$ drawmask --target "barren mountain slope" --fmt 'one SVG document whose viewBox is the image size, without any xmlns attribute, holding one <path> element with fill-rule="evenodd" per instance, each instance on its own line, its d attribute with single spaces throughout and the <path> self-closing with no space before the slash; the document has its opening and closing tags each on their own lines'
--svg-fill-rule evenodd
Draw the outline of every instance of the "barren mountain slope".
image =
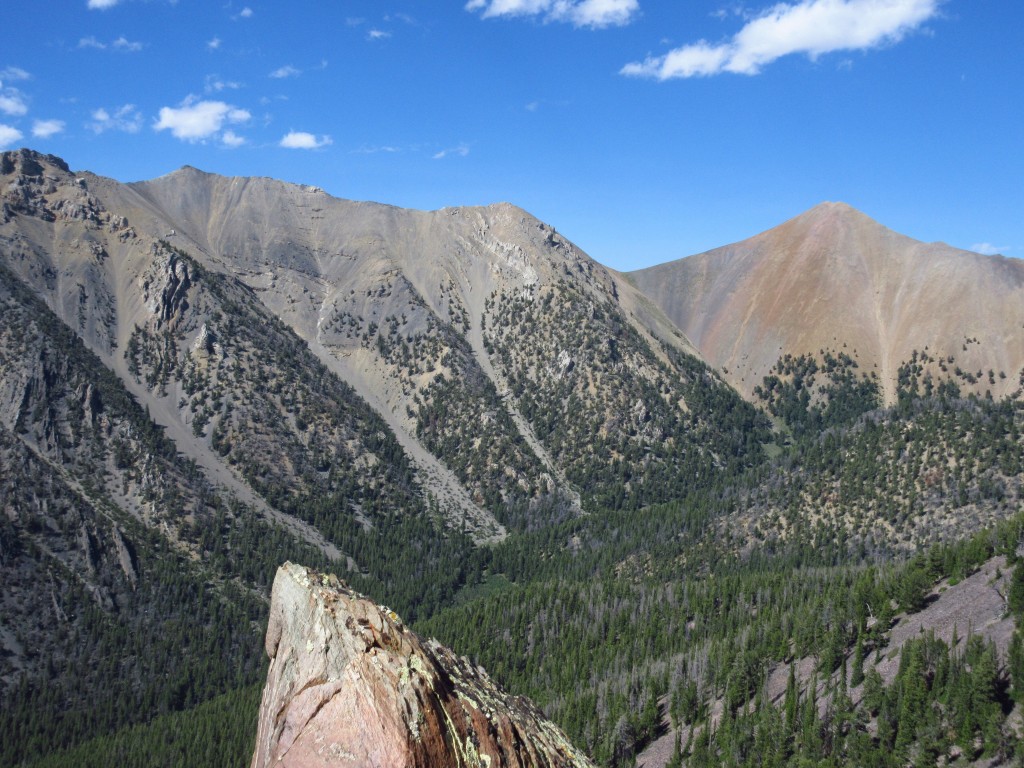
<svg viewBox="0 0 1024 768">
<path fill-rule="evenodd" d="M 248 459 L 262 452 L 233 452 L 244 440 L 224 432 L 250 423 L 236 409 L 254 396 L 272 395 L 273 432 L 293 446 L 286 463 L 268 457 L 263 471 L 283 476 L 318 468 L 326 455 L 302 413 L 307 395 L 262 386 L 261 379 L 328 382 L 319 372 L 295 376 L 281 365 L 313 370 L 321 364 L 381 416 L 409 460 L 425 507 L 480 541 L 502 537 L 508 524 L 530 527 L 571 514 L 589 500 L 631 505 L 670 497 L 676 490 L 658 479 L 685 456 L 686 472 L 673 474 L 684 484 L 742 459 L 749 441 L 735 427 L 754 414 L 733 408 L 734 394 L 695 358 L 684 336 L 649 299 L 536 219 L 508 204 L 424 212 L 334 199 L 318 189 L 263 178 L 222 178 L 187 167 L 156 180 L 126 185 L 88 173 L 73 174 L 61 159 L 25 150 L 3 154 L 4 202 L 0 241 L 12 269 L 45 300 L 122 379 L 185 453 L 195 459 L 212 479 L 272 513 L 283 499 L 272 498 Z M 595 471 L 593 456 L 619 463 Z M 308 343 L 308 351 L 285 338 L 292 332 Z"/>
<path fill-rule="evenodd" d="M 892 399 L 899 365 L 910 359 L 913 350 L 928 350 L 936 376 L 941 374 L 938 361 L 979 379 L 970 388 L 1000 396 L 1017 390 L 1024 361 L 1024 262 L 962 251 L 940 243 L 925 244 L 897 234 L 843 203 L 823 203 L 798 217 L 750 239 L 681 260 L 630 273 L 628 277 L 663 309 L 725 378 L 747 396 L 782 355 L 818 354 L 820 350 L 841 350 L 854 357 L 865 371 L 877 371 L 887 399 Z"/>
<path fill-rule="evenodd" d="M 62 160 L 25 151 L 3 154 L 6 185 L 0 239 L 4 260 L 113 371 L 187 456 L 196 461 L 213 482 L 292 528 L 336 557 L 339 551 L 316 531 L 293 517 L 282 517 L 277 511 L 301 508 L 309 517 L 315 513 L 298 502 L 311 493 L 324 500 L 343 490 L 358 517 L 363 506 L 403 509 L 416 494 L 406 461 L 379 419 L 351 389 L 326 372 L 309 350 L 237 281 L 207 269 L 162 239 L 172 228 L 146 211 L 146 203 L 128 190 L 125 201 L 116 193 L 126 189 L 112 180 L 70 173 Z M 324 461 L 337 465 L 327 478 L 323 470 Z"/>
<path fill-rule="evenodd" d="M 429 491 L 441 496 L 454 485 L 470 492 L 474 505 L 522 523 L 515 509 L 539 503 L 578 508 L 582 482 L 572 469 L 590 448 L 586 438 L 567 451 L 556 427 L 580 417 L 568 395 L 587 399 L 595 412 L 587 435 L 641 442 L 660 439 L 652 433 L 637 441 L 634 420 L 662 422 L 663 430 L 684 430 L 689 419 L 683 388 L 718 391 L 722 384 L 708 373 L 681 375 L 681 354 L 694 351 L 662 313 L 623 279 L 590 259 L 548 226 L 509 204 L 425 212 L 333 199 L 320 190 L 263 179 L 224 178 L 186 168 L 162 178 L 130 186 L 179 228 L 176 237 L 192 242 L 208 263 L 237 275 L 255 290 L 263 302 L 303 337 L 328 368 L 353 385 L 384 416 L 418 464 Z M 570 333 L 589 328 L 597 354 L 581 356 Z M 529 320 L 512 328 L 504 311 L 518 301 Z M 657 400 L 675 404 L 662 415 L 648 398 L 658 390 Z M 541 414 L 532 399 L 538 397 L 555 406 Z"/>
<path fill-rule="evenodd" d="M 195 459 L 215 482 L 231 489 L 234 494 L 274 515 L 276 511 L 264 501 L 212 445 L 212 430 L 194 428 L 195 408 L 183 408 L 182 365 L 168 378 L 175 364 L 168 358 L 169 370 L 161 372 L 164 382 L 158 389 L 139 376 L 138 365 L 127 352 L 141 330 L 154 343 L 172 326 L 179 337 L 173 356 L 200 353 L 205 344 L 217 362 L 213 369 L 229 366 L 234 373 L 238 370 L 224 352 L 234 339 L 211 336 L 216 318 L 227 318 L 232 312 L 221 312 L 211 301 L 201 302 L 203 310 L 197 311 L 195 292 L 206 288 L 187 276 L 190 269 L 174 251 L 176 247 L 184 257 L 203 256 L 197 244 L 184 237 L 152 204 L 123 184 L 87 173 L 73 174 L 61 159 L 24 151 L 3 154 L 4 203 L 0 226 L 0 244 L 9 266 L 39 294 L 119 376 L 187 455 Z M 457 482 L 450 485 L 468 501 L 447 506 L 451 519 L 459 524 L 468 515 L 467 527 L 483 538 L 502 533 L 495 519 L 471 503 Z M 281 350 L 266 343 L 249 348 L 259 356 L 275 355 Z M 220 264 L 206 276 L 228 286 L 219 276 Z M 268 310 L 259 309 L 261 323 L 272 316 Z M 260 371 L 250 366 L 245 373 L 250 379 Z M 253 331 L 252 317 L 241 330 Z M 205 416 L 218 426 L 212 411 Z M 203 189 L 195 190 L 196 197 L 201 200 Z M 315 531 L 307 532 L 310 539 L 318 538 Z"/>
</svg>

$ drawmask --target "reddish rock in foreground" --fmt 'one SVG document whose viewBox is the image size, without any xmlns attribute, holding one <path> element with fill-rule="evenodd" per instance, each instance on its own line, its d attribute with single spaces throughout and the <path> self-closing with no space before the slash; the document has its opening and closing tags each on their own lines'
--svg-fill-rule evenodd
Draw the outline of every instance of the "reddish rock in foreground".
<svg viewBox="0 0 1024 768">
<path fill-rule="evenodd" d="M 251 768 L 306 768 L 316 766 L 378 766 L 382 768 L 442 768 L 450 766 L 501 768 L 593 766 L 530 701 L 501 692 L 484 671 L 432 640 L 424 640 L 404 626 L 399 616 L 348 588 L 336 578 L 288 562 L 278 570 L 273 587 L 266 648 L 271 661 L 260 710 L 258 737 Z"/>
</svg>

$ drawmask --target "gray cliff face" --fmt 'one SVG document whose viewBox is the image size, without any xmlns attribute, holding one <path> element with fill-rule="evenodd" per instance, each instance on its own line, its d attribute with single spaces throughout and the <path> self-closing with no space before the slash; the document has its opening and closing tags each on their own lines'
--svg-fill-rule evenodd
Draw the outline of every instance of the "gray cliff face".
<svg viewBox="0 0 1024 768">
<path fill-rule="evenodd" d="M 417 637 L 394 612 L 348 589 L 338 579 L 289 562 L 280 568 L 274 582 L 266 646 L 271 662 L 259 716 L 259 728 L 252 768 L 276 767 L 307 768 L 339 764 L 398 768 L 458 766 L 582 768 L 593 765 L 528 700 L 503 693 L 483 671 L 436 642 Z"/>
</svg>

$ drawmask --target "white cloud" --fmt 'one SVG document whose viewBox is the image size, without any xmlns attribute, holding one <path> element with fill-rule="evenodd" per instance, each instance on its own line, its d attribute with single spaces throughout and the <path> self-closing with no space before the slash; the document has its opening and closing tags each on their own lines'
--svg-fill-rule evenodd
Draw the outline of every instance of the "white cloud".
<svg viewBox="0 0 1024 768">
<path fill-rule="evenodd" d="M 178 139 L 193 142 L 210 138 L 219 132 L 225 123 L 237 124 L 246 122 L 252 117 L 249 112 L 220 101 L 205 101 L 194 102 L 189 98 L 178 108 L 161 107 L 157 121 L 154 125 L 154 130 L 159 131 L 167 129 Z"/>
<path fill-rule="evenodd" d="M 115 6 L 119 3 L 119 0 L 88 0 L 87 5 L 88 9 L 96 9 L 103 10 L 111 8 Z"/>
<path fill-rule="evenodd" d="M 33 136 L 39 138 L 48 138 L 64 131 L 65 125 L 64 121 L 53 119 L 48 120 L 36 120 L 33 125 L 32 132 Z"/>
<path fill-rule="evenodd" d="M 467 144 L 460 144 L 459 146 L 452 148 L 442 150 L 433 155 L 433 159 L 442 159 L 450 155 L 454 155 L 462 157 L 468 156 L 470 150 Z"/>
<path fill-rule="evenodd" d="M 220 48 L 222 42 L 219 37 L 214 37 L 205 44 L 209 50 L 216 50 Z"/>
<path fill-rule="evenodd" d="M 0 149 L 2 149 L 21 140 L 23 135 L 20 131 L 13 127 L 4 124 L 0 124 Z"/>
<path fill-rule="evenodd" d="M 99 135 L 109 130 L 117 130 L 129 133 L 135 133 L 140 130 L 142 123 L 142 115 L 133 104 L 126 104 L 111 112 L 104 108 L 99 108 L 91 112 L 92 122 L 86 126 Z"/>
<path fill-rule="evenodd" d="M 11 116 L 20 116 L 26 114 L 28 109 L 22 94 L 18 89 L 0 87 L 0 111 Z"/>
<path fill-rule="evenodd" d="M 247 19 L 251 18 L 254 14 L 253 10 L 249 7 L 244 7 L 240 13 L 239 12 L 239 17 L 242 18 Z"/>
<path fill-rule="evenodd" d="M 937 14 L 941 0 L 802 0 L 796 4 L 778 3 L 747 23 L 731 40 L 720 44 L 711 44 L 704 40 L 678 48 L 664 55 L 626 64 L 619 73 L 626 75 L 650 77 L 660 80 L 712 75 L 727 72 L 752 75 L 759 73 L 763 67 L 786 55 L 802 52 L 813 60 L 824 54 L 836 51 L 862 50 L 898 42 L 909 33 Z"/>
<path fill-rule="evenodd" d="M 16 67 L 9 67 L 0 72 L 0 112 L 12 116 L 21 116 L 27 113 L 28 109 L 24 96 L 21 91 L 13 87 L 4 87 L 3 81 L 30 79 L 30 75 L 26 71 Z"/>
<path fill-rule="evenodd" d="M 568 22 L 579 27 L 598 27 L 619 26 L 628 24 L 639 9 L 639 0 L 469 0 L 464 7 L 468 11 L 482 10 L 482 18 L 508 16 L 543 16 L 545 21 L 559 21 Z"/>
<path fill-rule="evenodd" d="M 648 58 L 642 63 L 631 63 L 624 66 L 620 72 L 625 75 L 640 76 L 653 76 L 662 80 L 677 77 L 686 77 L 717 74 L 722 71 L 728 60 L 729 52 L 725 46 L 712 46 L 701 40 L 701 42 L 676 49 L 657 59 Z"/>
<path fill-rule="evenodd" d="M 281 79 L 299 76 L 303 71 L 289 64 L 278 68 L 270 73 L 269 77 L 277 79 Z"/>
<path fill-rule="evenodd" d="M 236 134 L 232 130 L 228 130 L 223 133 L 221 139 L 224 145 L 231 148 L 236 148 L 245 144 L 246 140 L 245 138 Z"/>
<path fill-rule="evenodd" d="M 393 33 L 386 31 L 373 28 L 367 34 L 367 39 L 374 41 L 382 39 L 390 38 Z"/>
<path fill-rule="evenodd" d="M 632 17 L 639 9 L 638 0 L 583 0 L 572 7 L 568 12 L 569 19 L 577 26 L 603 27 L 610 26 L 621 26 L 629 23 Z"/>
<path fill-rule="evenodd" d="M 31 74 L 25 70 L 18 67 L 10 66 L 0 71 L 0 81 L 19 81 L 31 79 Z"/>
<path fill-rule="evenodd" d="M 130 52 L 134 52 L 141 51 L 143 47 L 142 43 L 127 40 L 124 36 L 121 36 L 112 43 L 113 48 Z"/>
<path fill-rule="evenodd" d="M 284 148 L 301 149 L 317 149 L 332 144 L 332 140 L 330 136 L 324 135 L 318 137 L 313 134 L 306 132 L 291 131 L 280 140 L 279 145 Z"/>
<path fill-rule="evenodd" d="M 78 44 L 78 48 L 93 48 L 102 50 L 106 48 L 106 45 L 93 36 L 88 36 L 90 37 L 81 38 Z"/>
<path fill-rule="evenodd" d="M 1003 254 L 1007 251 L 1011 250 L 1010 246 L 997 246 L 987 242 L 973 244 L 969 249 L 973 251 L 985 255 L 992 255 Z"/>
</svg>

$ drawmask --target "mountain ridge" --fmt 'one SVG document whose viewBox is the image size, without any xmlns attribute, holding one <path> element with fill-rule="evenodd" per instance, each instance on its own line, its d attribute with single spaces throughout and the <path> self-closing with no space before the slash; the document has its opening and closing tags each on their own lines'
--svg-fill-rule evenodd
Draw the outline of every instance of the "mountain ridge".
<svg viewBox="0 0 1024 768">
<path fill-rule="evenodd" d="M 970 373 L 992 370 L 1006 375 L 988 387 L 996 397 L 1014 392 L 1024 359 L 1020 330 L 1024 322 L 1024 262 L 976 254 L 939 243 L 922 243 L 892 231 L 845 203 L 823 203 L 769 230 L 742 241 L 693 256 L 629 273 L 629 278 L 676 322 L 712 364 L 747 397 L 780 357 L 841 349 L 856 358 L 863 369 L 879 375 L 887 402 L 892 402 L 899 366 L 910 359 L 915 349 L 937 359 L 930 372 L 939 376 L 939 358 Z"/>
<path fill-rule="evenodd" d="M 254 684 L 260 657 L 255 649 L 273 571 L 285 558 L 340 572 L 357 589 L 391 605 L 531 696 L 596 759 L 620 765 L 657 733 L 660 696 L 698 717 L 702 692 L 741 708 L 757 692 L 763 667 L 797 653 L 827 666 L 851 642 L 877 647 L 886 622 L 868 625 L 863 605 L 917 604 L 923 584 L 967 573 L 980 558 L 1012 553 L 1022 490 L 1021 406 L 1016 379 L 975 371 L 976 347 L 1020 344 L 1016 327 L 999 339 L 958 327 L 956 360 L 933 349 L 891 350 L 897 403 L 883 407 L 882 380 L 849 328 L 867 334 L 880 316 L 893 339 L 919 325 L 900 325 L 896 311 L 937 283 L 884 282 L 887 244 L 928 250 L 837 204 L 816 209 L 733 251 L 732 274 L 708 262 L 704 283 L 660 280 L 662 305 L 511 204 L 424 212 L 332 199 L 317 188 L 185 170 L 133 186 L 69 168 L 61 159 L 23 151 L 0 154 L 0 462 L 0 575 L 9 586 L 0 603 L 15 630 L 0 632 L 0 728 L 26 737 L 0 740 L 1 762 L 15 764 L 161 714 L 173 718 L 216 696 Z M 768 375 L 756 383 L 757 408 L 726 383 L 734 364 L 715 372 L 668 316 L 684 300 L 710 310 L 694 339 L 728 351 L 816 316 L 835 315 L 832 343 L 803 353 L 762 344 Z M 845 306 L 816 293 L 837 283 L 869 297 L 860 327 Z M 713 323 L 714 298 L 745 281 L 762 290 L 731 297 L 736 326 Z M 968 282 L 969 272 L 940 273 L 943 300 Z M 831 258 L 842 278 L 808 268 Z M 949 548 L 984 525 L 1001 528 Z M 910 566 L 887 565 L 917 553 Z M 757 273 L 752 252 L 769 266 Z"/>
<path fill-rule="evenodd" d="M 81 177 L 106 208 L 120 210 L 136 235 L 144 231 L 151 240 L 169 239 L 213 268 L 235 277 L 257 293 L 262 303 L 294 329 L 333 373 L 353 383 L 387 421 L 428 480 L 429 491 L 460 511 L 458 518 L 472 520 L 484 538 L 503 535 L 501 525 L 485 507 L 495 504 L 463 491 L 467 476 L 437 462 L 437 449 L 423 451 L 419 411 L 433 406 L 422 399 L 441 373 L 450 383 L 494 380 L 500 390 L 504 376 L 487 350 L 483 330 L 490 300 L 499 293 L 527 295 L 563 280 L 586 301 L 608 302 L 661 364 L 671 366 L 663 345 L 691 354 L 694 350 L 651 304 L 615 273 L 600 266 L 549 227 L 510 203 L 424 212 L 332 198 L 319 189 L 270 180 L 224 177 L 185 169 L 150 181 L 125 185 L 85 174 Z M 518 458 L 511 466 L 547 466 L 551 480 L 525 490 L 530 497 L 556 492 L 574 499 L 579 495 L 513 400 L 482 392 L 492 413 L 511 418 L 524 442 Z M 392 351 L 412 345 L 414 355 L 434 349 L 433 358 L 403 372 Z M 124 346 L 132 317 L 119 324 L 117 345 Z M 401 328 L 390 327 L 387 338 L 381 338 L 384 321 L 401 317 Z M 121 303 L 129 306 L 135 299 L 129 293 Z M 108 338 L 108 353 L 116 345 Z"/>
</svg>

